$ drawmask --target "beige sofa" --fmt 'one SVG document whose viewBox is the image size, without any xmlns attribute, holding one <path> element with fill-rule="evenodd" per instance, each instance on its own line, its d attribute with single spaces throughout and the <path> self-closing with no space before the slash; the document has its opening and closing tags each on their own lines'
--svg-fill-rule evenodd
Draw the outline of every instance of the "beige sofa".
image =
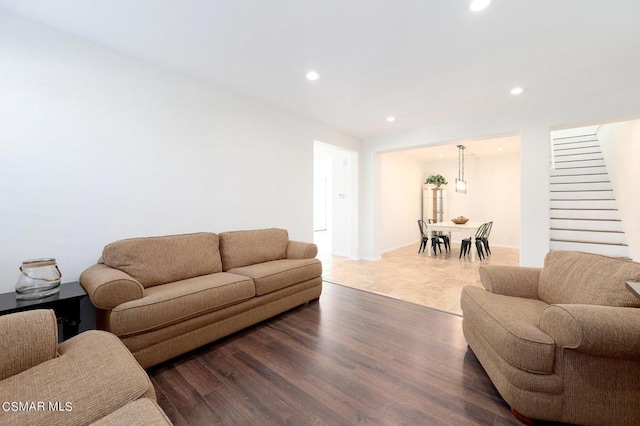
<svg viewBox="0 0 640 426">
<path fill-rule="evenodd" d="M 106 246 L 98 263 L 81 273 L 80 282 L 98 311 L 98 326 L 117 335 L 145 369 L 312 300 L 319 298 L 322 290 L 322 265 L 316 257 L 317 248 L 314 244 L 290 241 L 286 229 L 264 229 L 260 230 L 213 233 L 202 233 L 121 240 Z"/>
<path fill-rule="evenodd" d="M 95 330 L 82 333 L 58 345 L 56 316 L 52 310 L 33 310 L 0 317 L 0 403 L 0 425 L 83 425 L 87 424 L 110 425 L 171 425 L 169 420 L 155 402 L 155 392 L 147 374 L 117 338 L 111 334 Z"/>
<path fill-rule="evenodd" d="M 543 268 L 488 266 L 479 268 L 483 288 L 468 286 L 462 290 L 463 330 L 467 341 L 501 395 L 514 411 L 532 419 L 549 420 L 588 425 L 640 425 L 640 300 L 625 288 L 625 280 L 640 281 L 640 263 L 578 252 L 552 251 L 546 256 Z"/>
</svg>

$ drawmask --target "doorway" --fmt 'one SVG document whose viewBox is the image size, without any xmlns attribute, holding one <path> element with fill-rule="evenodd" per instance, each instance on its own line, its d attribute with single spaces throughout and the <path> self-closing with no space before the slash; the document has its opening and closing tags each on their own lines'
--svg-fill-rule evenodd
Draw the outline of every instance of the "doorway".
<svg viewBox="0 0 640 426">
<path fill-rule="evenodd" d="M 357 180 L 358 160 L 357 153 L 315 140 L 314 145 L 314 242 L 318 247 L 319 254 L 357 258 L 357 228 L 358 184 Z"/>
</svg>

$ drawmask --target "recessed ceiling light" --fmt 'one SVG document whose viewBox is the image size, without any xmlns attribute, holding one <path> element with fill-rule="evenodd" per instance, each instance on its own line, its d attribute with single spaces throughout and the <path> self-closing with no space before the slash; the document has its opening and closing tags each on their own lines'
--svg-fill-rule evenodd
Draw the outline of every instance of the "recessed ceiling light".
<svg viewBox="0 0 640 426">
<path fill-rule="evenodd" d="M 388 116 L 386 119 L 386 121 L 390 122 L 394 122 L 396 120 L 394 116 Z"/>
<path fill-rule="evenodd" d="M 497 150 L 498 151 L 503 151 L 503 148 L 502 147 L 498 147 Z"/>
<path fill-rule="evenodd" d="M 442 153 L 438 155 L 441 159 L 442 158 L 444 157 L 444 153 L 443 155 Z"/>
<path fill-rule="evenodd" d="M 482 11 L 488 7 L 490 3 L 490 0 L 473 0 L 470 5 L 470 10 L 474 12 Z"/>
<path fill-rule="evenodd" d="M 306 74 L 306 78 L 311 81 L 313 81 L 318 80 L 320 76 L 319 75 L 316 71 L 310 71 Z"/>
<path fill-rule="evenodd" d="M 509 92 L 513 95 L 518 95 L 523 93 L 524 91 L 525 90 L 521 87 L 515 87 Z"/>
</svg>

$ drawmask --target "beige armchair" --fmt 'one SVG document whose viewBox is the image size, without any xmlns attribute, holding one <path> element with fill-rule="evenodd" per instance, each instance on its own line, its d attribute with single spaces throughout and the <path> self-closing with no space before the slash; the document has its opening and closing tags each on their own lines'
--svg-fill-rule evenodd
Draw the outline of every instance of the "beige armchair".
<svg viewBox="0 0 640 426">
<path fill-rule="evenodd" d="M 84 425 L 98 421 L 101 425 L 124 424 L 148 424 L 165 425 L 171 424 L 155 402 L 155 393 L 148 376 L 116 336 L 102 331 L 88 331 L 57 345 L 57 322 L 52 310 L 33 310 L 0 317 L 0 404 L 0 424 L 35 425 Z"/>
<path fill-rule="evenodd" d="M 640 263 L 578 252 L 552 251 L 546 256 L 543 268 L 492 266 L 481 267 L 480 276 L 484 288 L 467 286 L 462 291 L 463 329 L 467 341 L 501 395 L 516 414 L 533 419 L 558 421 L 589 425 L 640 425 L 640 308 L 640 300 L 625 288 L 625 280 L 640 281 Z"/>
</svg>

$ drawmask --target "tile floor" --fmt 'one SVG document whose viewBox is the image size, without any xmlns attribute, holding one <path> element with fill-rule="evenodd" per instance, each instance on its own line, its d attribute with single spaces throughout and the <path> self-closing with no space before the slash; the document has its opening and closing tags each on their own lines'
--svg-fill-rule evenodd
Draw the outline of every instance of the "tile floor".
<svg viewBox="0 0 640 426">
<path fill-rule="evenodd" d="M 402 300 L 461 315 L 460 302 L 461 288 L 466 285 L 474 285 L 481 286 L 478 270 L 481 265 L 519 265 L 519 249 L 491 247 L 492 254 L 482 261 L 471 262 L 470 257 L 458 259 L 460 245 L 452 243 L 450 253 L 429 257 L 426 252 L 417 254 L 419 243 L 385 253 L 380 261 L 357 261 L 321 253 L 317 256 L 323 262 L 323 278 L 330 282 L 364 290 Z"/>
</svg>

